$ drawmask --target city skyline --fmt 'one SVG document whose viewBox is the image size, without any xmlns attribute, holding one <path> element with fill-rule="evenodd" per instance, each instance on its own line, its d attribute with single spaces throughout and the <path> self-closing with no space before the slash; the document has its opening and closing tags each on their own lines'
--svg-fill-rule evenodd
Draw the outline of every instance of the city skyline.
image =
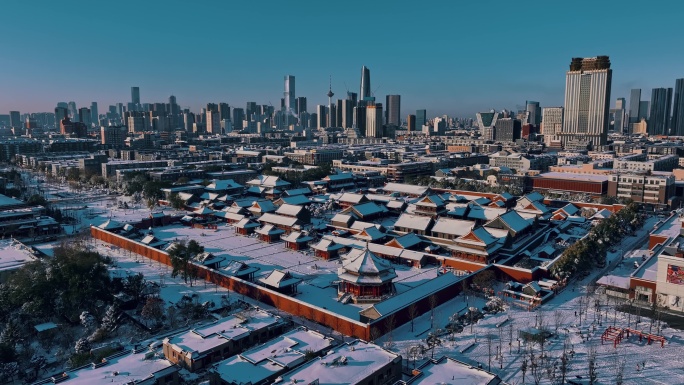
<svg viewBox="0 0 684 385">
<path fill-rule="evenodd" d="M 489 12 L 491 5 L 465 4 L 424 4 L 419 8 L 413 3 L 372 4 L 319 7 L 313 2 L 299 3 L 297 8 L 275 2 L 264 3 L 269 12 L 259 12 L 248 4 L 210 4 L 214 11 L 180 2 L 135 3 L 135 13 L 125 4 L 103 10 L 75 1 L 70 8 L 46 2 L 40 6 L 15 3 L 5 5 L 7 15 L 32 15 L 32 28 L 25 28 L 20 17 L 12 17 L 0 27 L 2 34 L 13 37 L 0 43 L 0 48 L 9 53 L 1 62 L 0 81 L 6 91 L 0 94 L 0 111 L 51 112 L 58 102 L 76 101 L 77 106 L 88 106 L 95 100 L 101 107 L 130 100 L 130 87 L 139 86 L 142 104 L 164 101 L 174 94 L 182 107 L 197 111 L 211 101 L 243 107 L 247 101 L 277 105 L 283 94 L 283 77 L 290 74 L 297 78 L 297 96 L 307 97 L 309 106 L 327 105 L 326 93 L 329 77 L 332 73 L 332 90 L 338 95 L 359 90 L 359 68 L 365 65 L 372 71 L 372 91 L 379 101 L 389 94 L 402 95 L 402 112 L 427 108 L 430 117 L 444 114 L 472 118 L 477 111 L 512 109 L 523 106 L 526 100 L 538 100 L 542 106 L 563 106 L 564 80 L 568 57 L 610 56 L 614 73 L 611 106 L 616 97 L 628 97 L 631 89 L 669 88 L 684 75 L 674 64 L 682 61 L 684 54 L 676 49 L 676 8 L 684 8 L 681 4 L 669 4 L 672 11 L 662 15 L 650 6 L 640 12 L 641 18 L 658 17 L 661 27 L 657 30 L 634 30 L 620 27 L 631 10 L 607 4 L 592 4 L 605 12 L 582 13 L 581 6 L 563 10 L 565 17 L 548 19 L 551 10 L 537 2 L 512 13 L 491 12 L 488 25 L 506 24 L 483 32 L 477 18 L 461 17 Z M 368 39 L 337 39 L 335 49 L 325 50 L 323 42 L 331 37 L 311 31 L 343 29 L 350 20 L 361 25 L 374 20 L 370 35 L 383 44 L 370 44 Z M 166 20 L 177 20 L 180 13 L 186 20 L 207 20 L 191 32 Z M 394 21 L 408 18 L 428 21 L 425 28 L 398 26 Z M 541 49 L 533 50 L 505 37 L 523 34 Z M 286 22 L 288 36 L 306 36 L 305 44 L 288 41 L 276 32 Z M 142 39 L 151 31 L 164 31 L 166 38 L 155 40 L 154 50 Z M 536 23 L 533 28 L 522 23 L 503 23 L 523 12 Z M 94 49 L 71 53 L 60 41 Z M 454 22 L 430 22 L 435 14 L 455 16 Z M 597 24 L 587 33 L 571 27 L 578 22 Z M 74 15 L 70 10 L 79 8 L 78 23 L 60 23 Z M 225 13 L 260 16 L 225 19 Z M 643 55 L 635 47 L 648 47 L 649 55 Z M 123 21 L 127 28 L 111 28 Z M 494 59 L 484 52 L 498 52 Z M 97 48 L 105 41 L 112 47 Z M 389 17 L 376 19 L 378 12 Z M 249 43 L 247 39 L 266 43 Z"/>
</svg>

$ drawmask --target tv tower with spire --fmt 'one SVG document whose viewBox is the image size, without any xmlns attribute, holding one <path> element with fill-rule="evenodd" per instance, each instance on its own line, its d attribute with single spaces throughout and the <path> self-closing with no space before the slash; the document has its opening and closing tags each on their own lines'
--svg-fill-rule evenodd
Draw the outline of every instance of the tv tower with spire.
<svg viewBox="0 0 684 385">
<path fill-rule="evenodd" d="M 336 107 L 332 102 L 332 98 L 334 95 L 331 88 L 331 77 L 330 75 L 329 82 L 329 90 L 327 94 L 329 100 L 328 109 L 328 127 L 336 127 Z"/>
</svg>

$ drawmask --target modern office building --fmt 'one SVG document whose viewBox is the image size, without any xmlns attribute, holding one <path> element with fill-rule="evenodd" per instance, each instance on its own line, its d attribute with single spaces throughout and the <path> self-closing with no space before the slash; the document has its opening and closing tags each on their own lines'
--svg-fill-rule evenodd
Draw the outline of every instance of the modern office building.
<svg viewBox="0 0 684 385">
<path fill-rule="evenodd" d="M 383 108 L 381 103 L 375 103 L 377 104 L 372 104 L 366 107 L 366 137 L 372 137 L 379 138 L 383 137 L 384 133 L 383 128 L 383 114 L 382 112 Z"/>
<path fill-rule="evenodd" d="M 206 132 L 209 134 L 222 134 L 220 114 L 218 110 L 218 106 L 214 105 L 217 108 L 213 109 L 207 108 L 206 113 Z"/>
<path fill-rule="evenodd" d="M 492 110 L 488 112 L 477 113 L 476 116 L 482 140 L 496 140 L 495 127 L 500 114 Z"/>
<path fill-rule="evenodd" d="M 528 123 L 535 126 L 539 126 L 542 120 L 542 111 L 539 102 L 533 101 L 526 101 L 526 110 L 528 114 Z"/>
<path fill-rule="evenodd" d="M 86 128 L 91 126 L 91 112 L 89 108 L 83 107 L 78 110 L 78 121 L 84 124 L 85 124 Z"/>
<path fill-rule="evenodd" d="M 410 132 L 415 132 L 416 130 L 416 115 L 409 114 L 407 117 L 407 131 Z"/>
<path fill-rule="evenodd" d="M 361 137 L 366 137 L 366 107 L 365 102 L 359 101 L 358 105 L 354 109 L 354 128 L 357 128 Z"/>
<path fill-rule="evenodd" d="M 362 69 L 361 81 L 360 88 L 360 92 L 359 96 L 361 100 L 365 100 L 372 97 L 371 92 L 370 74 L 370 70 L 365 66 L 363 66 Z"/>
<path fill-rule="evenodd" d="M 23 124 L 21 120 L 21 116 L 19 111 L 11 111 L 9 112 L 10 120 L 10 127 L 15 128 L 22 128 Z"/>
<path fill-rule="evenodd" d="M 542 127 L 541 132 L 544 137 L 544 142 L 547 147 L 554 147 L 558 148 L 561 147 L 561 139 L 560 134 L 562 130 L 563 122 L 563 117 L 564 111 L 563 107 L 546 107 L 542 109 Z"/>
<path fill-rule="evenodd" d="M 95 127 L 99 126 L 99 115 L 97 102 L 91 102 L 91 106 L 90 109 L 91 115 L 90 119 L 91 125 Z"/>
<path fill-rule="evenodd" d="M 496 140 L 504 142 L 513 142 L 521 138 L 522 125 L 520 120 L 511 118 L 503 118 L 497 120 L 495 129 L 496 133 Z"/>
<path fill-rule="evenodd" d="M 648 128 L 647 127 L 649 135 L 669 135 L 670 118 L 673 88 L 654 88 L 652 91 Z"/>
<path fill-rule="evenodd" d="M 341 118 L 340 126 L 343 128 L 353 128 L 353 122 L 354 110 L 353 101 L 349 99 L 345 99 L 341 101 L 341 111 L 338 111 Z"/>
<path fill-rule="evenodd" d="M 426 124 L 427 120 L 426 116 L 426 112 L 425 108 L 420 110 L 416 110 L 416 120 L 415 127 L 416 125 L 416 130 L 421 131 L 423 126 Z"/>
<path fill-rule="evenodd" d="M 131 87 L 131 102 L 134 104 L 139 105 L 140 103 L 140 92 L 139 87 Z"/>
<path fill-rule="evenodd" d="M 327 110 L 325 105 L 317 105 L 317 126 L 318 130 L 322 130 L 326 128 L 327 124 Z"/>
<path fill-rule="evenodd" d="M 641 93 L 641 89 L 632 89 L 630 93 L 629 116 L 629 122 L 630 124 L 634 123 L 638 123 L 640 120 L 639 109 L 640 111 Z"/>
<path fill-rule="evenodd" d="M 232 114 L 233 116 L 232 122 L 233 124 L 233 129 L 237 131 L 241 131 L 243 128 L 243 121 L 245 120 L 245 116 L 244 109 L 240 108 L 233 108 Z"/>
<path fill-rule="evenodd" d="M 295 84 L 295 77 L 291 75 L 286 75 L 284 78 L 284 91 L 285 111 L 289 114 L 296 114 L 296 107 Z"/>
<path fill-rule="evenodd" d="M 649 116 L 649 112 L 650 102 L 648 101 L 641 101 L 639 105 L 639 121 L 642 119 L 648 120 Z"/>
<path fill-rule="evenodd" d="M 307 112 L 307 98 L 305 97 L 297 97 L 296 100 L 296 113 L 299 114 L 304 113 L 302 112 Z"/>
<path fill-rule="evenodd" d="M 684 136 L 684 78 L 676 80 L 674 92 L 674 101 L 672 117 L 671 124 L 671 135 Z"/>
<path fill-rule="evenodd" d="M 400 112 L 401 96 L 399 95 L 386 95 L 386 124 L 389 125 L 400 126 L 401 124 Z"/>
<path fill-rule="evenodd" d="M 570 142 L 591 144 L 595 146 L 606 144 L 609 122 L 609 108 L 612 74 L 610 67 L 610 61 L 608 56 L 599 56 L 590 58 L 573 58 L 566 76 L 566 84 L 563 129 L 560 135 L 564 147 Z"/>
</svg>

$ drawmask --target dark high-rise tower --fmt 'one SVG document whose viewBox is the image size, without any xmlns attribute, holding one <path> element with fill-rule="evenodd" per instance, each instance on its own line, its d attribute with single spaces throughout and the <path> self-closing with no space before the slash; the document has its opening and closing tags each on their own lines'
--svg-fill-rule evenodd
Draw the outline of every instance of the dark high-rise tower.
<svg viewBox="0 0 684 385">
<path fill-rule="evenodd" d="M 672 118 L 671 127 L 672 134 L 679 136 L 684 136 L 684 78 L 676 80 L 675 88 L 674 93 L 674 101 Z"/>
<path fill-rule="evenodd" d="M 399 127 L 401 125 L 400 110 L 401 99 L 400 95 L 386 95 L 386 124 L 395 126 Z"/>
<path fill-rule="evenodd" d="M 636 123 L 640 121 L 639 110 L 639 106 L 641 99 L 641 89 L 632 89 L 630 93 L 629 116 L 629 123 Z"/>
<path fill-rule="evenodd" d="M 140 104 L 140 92 L 139 87 L 131 87 L 131 102 L 134 104 Z"/>
<path fill-rule="evenodd" d="M 360 88 L 360 92 L 359 96 L 360 100 L 366 100 L 366 98 L 370 98 L 371 96 L 370 70 L 366 66 L 362 66 L 362 71 Z"/>
<path fill-rule="evenodd" d="M 407 131 L 410 132 L 415 132 L 416 128 L 416 115 L 409 114 L 407 118 Z"/>
<path fill-rule="evenodd" d="M 650 135 L 669 135 L 669 130 L 670 116 L 672 101 L 672 88 L 654 88 L 652 91 L 651 105 L 647 130 Z"/>
<path fill-rule="evenodd" d="M 535 126 L 539 126 L 541 122 L 542 116 L 541 110 L 539 102 L 535 101 L 526 101 L 526 110 L 528 113 L 528 123 Z"/>
<path fill-rule="evenodd" d="M 425 108 L 420 110 L 416 110 L 416 120 L 415 122 L 416 130 L 421 132 L 423 125 L 425 125 L 427 121 L 426 116 L 426 112 Z"/>
<path fill-rule="evenodd" d="M 97 102 L 91 102 L 91 109 L 90 107 L 91 116 L 90 121 L 92 126 L 99 126 L 99 115 Z"/>
<path fill-rule="evenodd" d="M 305 97 L 297 97 L 296 102 L 296 113 L 299 114 L 304 113 L 302 112 L 307 112 L 307 98 Z"/>
</svg>

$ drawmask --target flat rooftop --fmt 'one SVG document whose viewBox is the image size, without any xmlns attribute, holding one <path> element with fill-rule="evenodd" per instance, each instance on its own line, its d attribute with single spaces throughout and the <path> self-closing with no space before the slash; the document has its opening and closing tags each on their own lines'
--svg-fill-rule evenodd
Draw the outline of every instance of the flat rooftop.
<svg viewBox="0 0 684 385">
<path fill-rule="evenodd" d="M 472 366 L 443 356 L 441 360 L 435 361 L 428 361 L 424 366 L 419 368 L 421 374 L 414 378 L 409 384 L 413 385 L 453 384 L 484 385 L 496 385 L 501 383 L 501 380 L 495 375 L 484 370 Z"/>
<path fill-rule="evenodd" d="M 145 359 L 145 351 L 137 354 L 128 354 L 113 358 L 110 357 L 107 364 L 98 368 L 87 367 L 73 372 L 68 372 L 69 378 L 62 383 L 70 384 L 82 384 L 86 385 L 95 384 L 124 384 L 137 383 L 149 378 L 160 378 L 179 370 L 179 368 L 173 365 L 168 361 L 164 359 Z"/>
<path fill-rule="evenodd" d="M 539 174 L 538 177 L 547 178 L 565 179 L 586 181 L 599 182 L 609 181 L 610 175 L 604 175 L 582 174 L 571 173 L 559 172 L 546 172 L 548 173 Z"/>
<path fill-rule="evenodd" d="M 300 383 L 310 384 L 317 380 L 319 385 L 332 384 L 357 384 L 393 361 L 400 359 L 399 355 L 388 351 L 376 345 L 358 340 L 331 351 L 324 357 L 313 360 L 301 367 L 282 376 L 281 384 Z"/>
<path fill-rule="evenodd" d="M 35 259 L 31 251 L 27 247 L 22 244 L 10 239 L 0 240 L 0 272 L 18 269 L 27 263 L 35 260 Z"/>
</svg>

